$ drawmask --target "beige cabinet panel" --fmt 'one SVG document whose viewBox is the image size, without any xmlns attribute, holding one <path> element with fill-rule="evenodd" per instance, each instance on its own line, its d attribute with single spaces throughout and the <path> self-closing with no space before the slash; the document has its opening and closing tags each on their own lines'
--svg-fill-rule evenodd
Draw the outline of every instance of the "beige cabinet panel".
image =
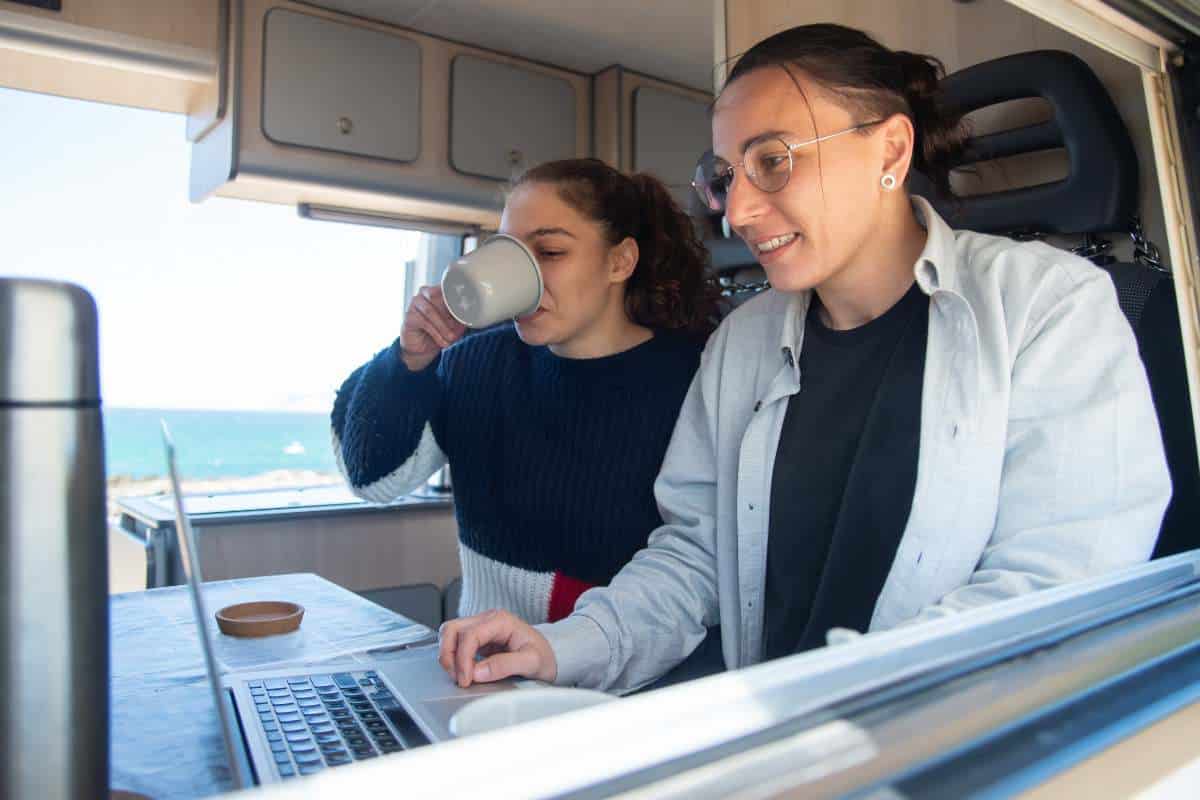
<svg viewBox="0 0 1200 800">
<path fill-rule="evenodd" d="M 633 97 L 634 130 L 633 141 L 633 167 L 635 171 L 652 173 L 673 189 L 687 192 L 698 157 L 711 147 L 711 127 L 708 112 L 709 102 L 651 86 L 644 86 L 635 90 Z"/>
<path fill-rule="evenodd" d="M 420 154 L 421 53 L 417 43 L 407 38 L 282 9 L 274 9 L 267 14 L 265 29 L 262 122 L 264 135 L 276 142 L 396 161 L 414 161 Z"/>
<path fill-rule="evenodd" d="M 523 170 L 543 162 L 576 157 L 576 109 L 579 101 L 572 85 L 563 78 L 471 55 L 460 55 L 454 58 L 451 68 L 450 161 L 456 170 L 465 174 L 507 181 Z"/>
</svg>

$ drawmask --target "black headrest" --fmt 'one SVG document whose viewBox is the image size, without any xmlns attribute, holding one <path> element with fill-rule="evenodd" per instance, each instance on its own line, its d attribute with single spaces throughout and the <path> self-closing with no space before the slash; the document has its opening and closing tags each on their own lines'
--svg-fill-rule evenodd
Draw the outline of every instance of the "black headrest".
<svg viewBox="0 0 1200 800">
<path fill-rule="evenodd" d="M 941 84 L 947 103 L 965 113 L 1002 102 L 1033 97 L 1044 97 L 1055 114 L 1050 121 L 972 138 L 961 166 L 1026 153 L 1065 147 L 1069 164 L 1069 177 L 1052 183 L 934 202 L 953 227 L 988 232 L 1033 231 L 1064 234 L 1127 231 L 1138 206 L 1138 164 L 1133 144 L 1114 104 L 1101 82 L 1083 60 L 1068 52 L 1044 50 L 1016 54 L 969 67 L 946 77 Z M 914 174 L 913 190 L 934 200 L 927 181 Z"/>
</svg>

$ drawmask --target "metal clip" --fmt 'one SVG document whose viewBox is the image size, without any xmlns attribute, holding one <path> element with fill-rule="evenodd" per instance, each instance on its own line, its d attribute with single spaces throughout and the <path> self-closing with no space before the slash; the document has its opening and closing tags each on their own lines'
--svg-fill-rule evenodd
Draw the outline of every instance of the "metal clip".
<svg viewBox="0 0 1200 800">
<path fill-rule="evenodd" d="M 770 288 L 770 284 L 768 280 L 740 283 L 730 277 L 724 276 L 719 276 L 717 280 L 721 296 L 729 298 L 742 294 L 755 294 L 759 292 Z"/>
<path fill-rule="evenodd" d="M 1082 243 L 1069 252 L 1089 260 L 1098 266 L 1103 266 L 1115 262 L 1116 258 L 1110 254 L 1114 246 L 1111 241 L 1092 234 L 1084 234 Z"/>
<path fill-rule="evenodd" d="M 1167 273 L 1171 271 L 1163 265 L 1159 249 L 1145 237 L 1140 218 L 1135 215 L 1131 222 L 1130 236 L 1134 246 L 1133 257 L 1135 262 Z"/>
</svg>

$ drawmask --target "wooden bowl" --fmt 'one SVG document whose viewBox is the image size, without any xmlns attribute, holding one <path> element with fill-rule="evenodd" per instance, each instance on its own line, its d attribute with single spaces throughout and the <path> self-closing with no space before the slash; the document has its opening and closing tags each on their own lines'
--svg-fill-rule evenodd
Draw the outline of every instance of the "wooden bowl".
<svg viewBox="0 0 1200 800">
<path fill-rule="evenodd" d="M 295 603 L 283 601 L 260 601 L 232 605 L 221 609 L 215 615 L 221 631 L 227 635 L 243 637 L 261 637 L 290 632 L 298 629 L 304 613 L 303 607 Z"/>
</svg>

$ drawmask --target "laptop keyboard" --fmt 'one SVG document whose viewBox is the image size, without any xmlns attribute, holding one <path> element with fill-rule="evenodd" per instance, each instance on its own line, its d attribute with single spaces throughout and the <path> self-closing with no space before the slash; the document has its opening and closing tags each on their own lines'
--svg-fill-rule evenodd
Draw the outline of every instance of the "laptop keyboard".
<svg viewBox="0 0 1200 800">
<path fill-rule="evenodd" d="M 287 778 L 315 773 L 327 767 L 335 767 L 401 750 L 403 746 L 388 723 L 385 712 L 399 709 L 400 705 L 374 671 L 349 672 L 249 681 L 247 685 L 280 776 Z"/>
</svg>

